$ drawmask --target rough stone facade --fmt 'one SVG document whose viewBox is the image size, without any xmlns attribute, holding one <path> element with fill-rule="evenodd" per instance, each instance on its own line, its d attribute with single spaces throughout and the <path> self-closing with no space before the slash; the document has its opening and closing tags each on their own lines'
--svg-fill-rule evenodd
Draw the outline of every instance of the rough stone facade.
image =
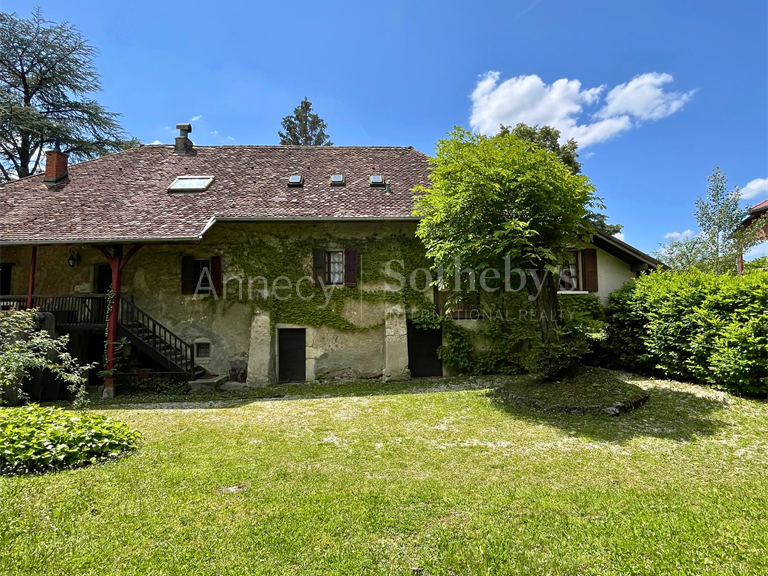
<svg viewBox="0 0 768 576">
<path fill-rule="evenodd" d="M 261 386 L 276 382 L 279 364 L 276 334 L 281 327 L 306 328 L 306 380 L 325 378 L 408 378 L 408 365 L 404 310 L 385 303 L 350 299 L 341 312 L 341 317 L 362 330 L 351 332 L 328 327 L 272 322 L 269 311 L 262 310 L 248 295 L 248 278 L 242 277 L 242 271 L 232 268 L 229 256 L 232 247 L 246 239 L 261 238 L 276 245 L 286 237 L 322 238 L 326 249 L 343 249 L 364 238 L 408 235 L 413 236 L 416 224 L 411 222 L 319 223 L 236 223 L 215 225 L 201 242 L 194 244 L 148 244 L 141 248 L 123 270 L 122 295 L 188 343 L 203 341 L 210 343 L 210 358 L 205 366 L 213 374 L 227 374 L 231 369 L 246 370 L 248 385 Z M 42 246 L 38 248 L 35 295 L 95 293 L 98 265 L 106 263 L 103 254 L 94 246 L 77 246 L 81 259 L 79 264 L 71 269 L 67 263 L 71 246 Z M 181 267 L 184 254 L 206 259 L 218 254 L 222 259 L 222 273 L 230 298 L 181 294 Z M 11 292 L 19 295 L 26 294 L 31 247 L 2 247 L 2 261 L 14 262 Z M 381 290 L 381 283 L 366 283 L 363 260 L 361 290 Z M 311 253 L 295 256 L 306 259 L 306 276 L 312 276 Z M 242 298 L 238 294 L 241 283 L 231 278 L 242 278 Z M 328 245 L 328 237 L 334 237 L 333 245 Z"/>
<path fill-rule="evenodd" d="M 210 358 L 199 361 L 211 374 L 226 375 L 232 370 L 247 374 L 247 385 L 262 386 L 277 382 L 280 362 L 277 335 L 280 328 L 306 328 L 306 379 L 343 378 L 375 378 L 399 380 L 410 378 L 408 351 L 406 312 L 401 303 L 352 297 L 345 300 L 339 315 L 353 330 L 343 330 L 319 323 L 285 322 L 272 316 L 251 297 L 261 286 L 248 277 L 262 272 L 257 268 L 246 273 L 234 264 L 233 252 L 244 243 L 259 239 L 277 251 L 282 243 L 299 238 L 310 247 L 316 238 L 318 246 L 328 250 L 341 250 L 358 245 L 371 238 L 413 237 L 417 223 L 408 221 L 346 222 L 221 223 L 211 228 L 203 240 L 197 243 L 148 244 L 140 249 L 123 270 L 122 295 L 190 344 L 204 342 L 210 345 Z M 97 266 L 106 262 L 103 254 L 93 245 L 50 245 L 38 247 L 35 295 L 96 293 Z M 198 258 L 221 257 L 224 288 L 218 298 L 181 294 L 182 256 Z M 635 276 L 628 264 L 598 249 L 599 295 L 605 300 L 608 294 Z M 14 263 L 11 281 L 11 294 L 26 295 L 31 251 L 29 246 L 1 247 L 0 261 Z M 366 254 L 362 251 L 360 280 L 354 290 L 380 292 L 384 285 L 379 275 L 369 274 L 371 281 L 366 280 Z M 474 332 L 472 342 L 477 349 L 487 350 L 491 344 L 479 334 L 481 321 L 463 320 L 458 323 Z M 312 250 L 293 255 L 307 276 L 312 276 Z M 78 249 L 81 263 L 71 268 L 67 262 L 72 246 Z M 73 351 L 77 353 L 77 334 L 73 338 Z M 431 300 L 433 292 L 428 288 L 424 294 Z"/>
</svg>

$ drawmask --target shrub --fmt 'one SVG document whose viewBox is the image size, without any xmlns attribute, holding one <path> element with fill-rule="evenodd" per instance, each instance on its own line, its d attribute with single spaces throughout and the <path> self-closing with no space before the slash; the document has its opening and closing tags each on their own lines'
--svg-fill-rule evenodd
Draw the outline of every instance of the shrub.
<svg viewBox="0 0 768 576">
<path fill-rule="evenodd" d="M 140 433 L 133 430 L 126 424 L 100 415 L 83 412 L 71 412 L 61 409 L 30 404 L 23 407 L 0 409 L 0 474 L 38 473 L 58 469 L 77 467 L 118 457 L 125 452 L 137 448 L 141 439 Z"/>
<path fill-rule="evenodd" d="M 23 383 L 34 370 L 49 370 L 58 378 L 67 384 L 69 391 L 75 395 L 75 403 L 79 405 L 86 403 L 85 386 L 87 382 L 86 372 L 95 364 L 80 366 L 67 350 L 69 335 L 55 337 L 43 328 L 43 315 L 36 309 L 17 311 L 15 310 L 0 312 L 0 395 L 11 392 L 24 400 Z M 0 397 L 0 405 L 5 402 Z"/>
<path fill-rule="evenodd" d="M 190 387 L 186 377 L 185 376 L 168 374 L 152 374 L 148 379 L 140 379 L 137 374 L 129 374 L 120 383 L 131 393 L 144 393 L 168 395 L 183 395 L 189 393 Z"/>
<path fill-rule="evenodd" d="M 660 371 L 670 377 L 707 383 L 719 388 L 739 393 L 765 393 L 768 388 L 768 271 L 754 271 L 741 276 L 719 275 L 691 271 L 684 273 L 656 272 L 641 277 L 611 295 L 608 311 L 609 328 L 608 337 L 609 346 L 623 366 L 640 371 Z"/>
<path fill-rule="evenodd" d="M 444 365 L 464 374 L 517 374 L 535 372 L 548 375 L 558 373 L 578 359 L 592 351 L 592 346 L 604 337 L 605 321 L 605 311 L 598 297 L 591 295 L 559 295 L 558 300 L 558 312 L 563 320 L 559 344 L 555 347 L 543 347 L 537 317 L 538 312 L 531 306 L 526 294 L 505 295 L 502 306 L 495 310 L 486 308 L 481 330 L 476 334 L 446 317 L 442 323 L 445 344 L 437 351 Z M 481 351 L 476 347 L 473 336 L 488 343 L 487 348 L 480 346 Z"/>
</svg>

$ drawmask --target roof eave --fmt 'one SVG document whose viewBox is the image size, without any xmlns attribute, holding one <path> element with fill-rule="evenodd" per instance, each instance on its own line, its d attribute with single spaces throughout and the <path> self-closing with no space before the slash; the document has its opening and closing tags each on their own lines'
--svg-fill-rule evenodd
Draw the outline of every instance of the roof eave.
<svg viewBox="0 0 768 576">
<path fill-rule="evenodd" d="M 598 229 L 593 236 L 593 244 L 597 245 L 603 243 L 611 248 L 610 252 L 614 254 L 618 258 L 636 263 L 646 264 L 650 267 L 659 268 L 665 266 L 659 261 L 647 254 L 609 234 Z M 595 240 L 599 241 L 595 244 Z"/>
<path fill-rule="evenodd" d="M 0 240 L 0 246 L 39 245 L 106 244 L 125 243 L 172 243 L 195 242 L 202 240 L 203 236 L 217 223 L 254 222 L 311 222 L 315 221 L 322 222 L 367 222 L 371 221 L 380 222 L 415 222 L 421 219 L 415 216 L 401 217 L 218 217 L 214 216 L 208 221 L 199 234 L 185 237 L 144 237 L 122 238 L 75 238 L 59 240 L 39 240 L 35 239 L 7 240 Z"/>
</svg>

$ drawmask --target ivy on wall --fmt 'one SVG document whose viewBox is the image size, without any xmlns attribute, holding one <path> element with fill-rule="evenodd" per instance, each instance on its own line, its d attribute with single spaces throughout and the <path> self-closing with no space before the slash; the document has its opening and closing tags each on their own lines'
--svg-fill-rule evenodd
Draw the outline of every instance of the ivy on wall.
<svg viewBox="0 0 768 576">
<path fill-rule="evenodd" d="M 226 272 L 223 279 L 228 280 L 227 303 L 240 300 L 240 284 L 230 278 L 241 277 L 243 297 L 252 302 L 253 308 L 269 312 L 271 323 L 288 323 L 318 327 L 325 326 L 341 331 L 363 331 L 381 326 L 381 322 L 367 326 L 359 326 L 346 319 L 342 314 L 345 303 L 356 300 L 368 303 L 386 302 L 403 304 L 407 310 L 432 305 L 423 293 L 406 287 L 401 291 L 384 290 L 383 282 L 394 280 L 386 275 L 387 262 L 396 261 L 392 269 L 408 278 L 415 269 L 431 267 L 421 243 L 417 238 L 400 235 L 382 237 L 376 236 L 353 240 L 324 235 L 311 237 L 273 236 L 268 239 L 257 237 L 226 246 Z M 304 279 L 300 284 L 301 298 L 295 288 L 301 279 L 312 275 L 311 262 L 312 250 L 318 247 L 333 249 L 355 247 L 358 251 L 358 287 L 350 287 L 339 285 L 322 287 Z M 288 279 L 279 281 L 275 290 L 275 279 L 281 277 Z M 382 284 L 380 288 L 371 289 L 376 284 Z"/>
<path fill-rule="evenodd" d="M 461 373 L 521 373 L 534 369 L 536 356 L 542 352 L 537 322 L 526 321 L 533 309 L 524 292 L 505 294 L 502 300 L 492 297 L 479 306 L 497 313 L 486 316 L 480 331 L 470 330 L 448 317 L 435 315 L 434 303 L 426 297 L 427 291 L 413 289 L 408 283 L 414 271 L 432 267 L 420 239 L 404 234 L 349 239 L 326 234 L 313 236 L 279 235 L 244 237 L 235 242 L 212 246 L 224 255 L 225 307 L 244 300 L 251 303 L 253 314 L 259 310 L 269 313 L 272 328 L 278 323 L 331 328 L 344 332 L 360 332 L 381 327 L 382 321 L 369 325 L 358 325 L 345 318 L 343 311 L 346 303 L 353 302 L 401 304 L 418 328 L 443 328 L 444 344 L 438 351 L 444 365 Z M 330 249 L 356 248 L 358 252 L 358 284 L 355 288 L 342 285 L 319 287 L 305 278 L 312 275 L 312 250 L 320 247 Z M 587 338 L 599 338 L 602 331 L 604 314 L 599 299 L 591 295 L 569 295 L 560 297 L 565 330 L 580 337 L 573 340 L 577 345 L 588 347 Z M 405 278 L 405 286 L 399 291 L 385 290 L 384 282 L 397 283 L 386 272 L 387 263 L 391 263 L 392 270 Z M 416 274 L 418 288 L 426 288 L 424 273 Z M 302 278 L 300 289 L 302 298 L 297 294 L 296 285 Z M 278 277 L 286 278 L 273 289 Z M 485 346 L 477 346 L 479 340 L 485 340 Z"/>
</svg>

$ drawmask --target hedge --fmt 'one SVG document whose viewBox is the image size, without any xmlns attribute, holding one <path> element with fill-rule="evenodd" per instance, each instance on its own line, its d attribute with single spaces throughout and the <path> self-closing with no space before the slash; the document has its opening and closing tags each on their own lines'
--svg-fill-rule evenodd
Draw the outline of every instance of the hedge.
<svg viewBox="0 0 768 576">
<path fill-rule="evenodd" d="M 655 272 L 638 278 L 611 295 L 608 308 L 607 345 L 623 366 L 641 372 L 658 371 L 669 377 L 709 384 L 715 387 L 737 393 L 759 394 L 768 392 L 768 271 L 755 271 L 740 276 L 718 275 L 692 271 L 687 273 Z"/>
</svg>

